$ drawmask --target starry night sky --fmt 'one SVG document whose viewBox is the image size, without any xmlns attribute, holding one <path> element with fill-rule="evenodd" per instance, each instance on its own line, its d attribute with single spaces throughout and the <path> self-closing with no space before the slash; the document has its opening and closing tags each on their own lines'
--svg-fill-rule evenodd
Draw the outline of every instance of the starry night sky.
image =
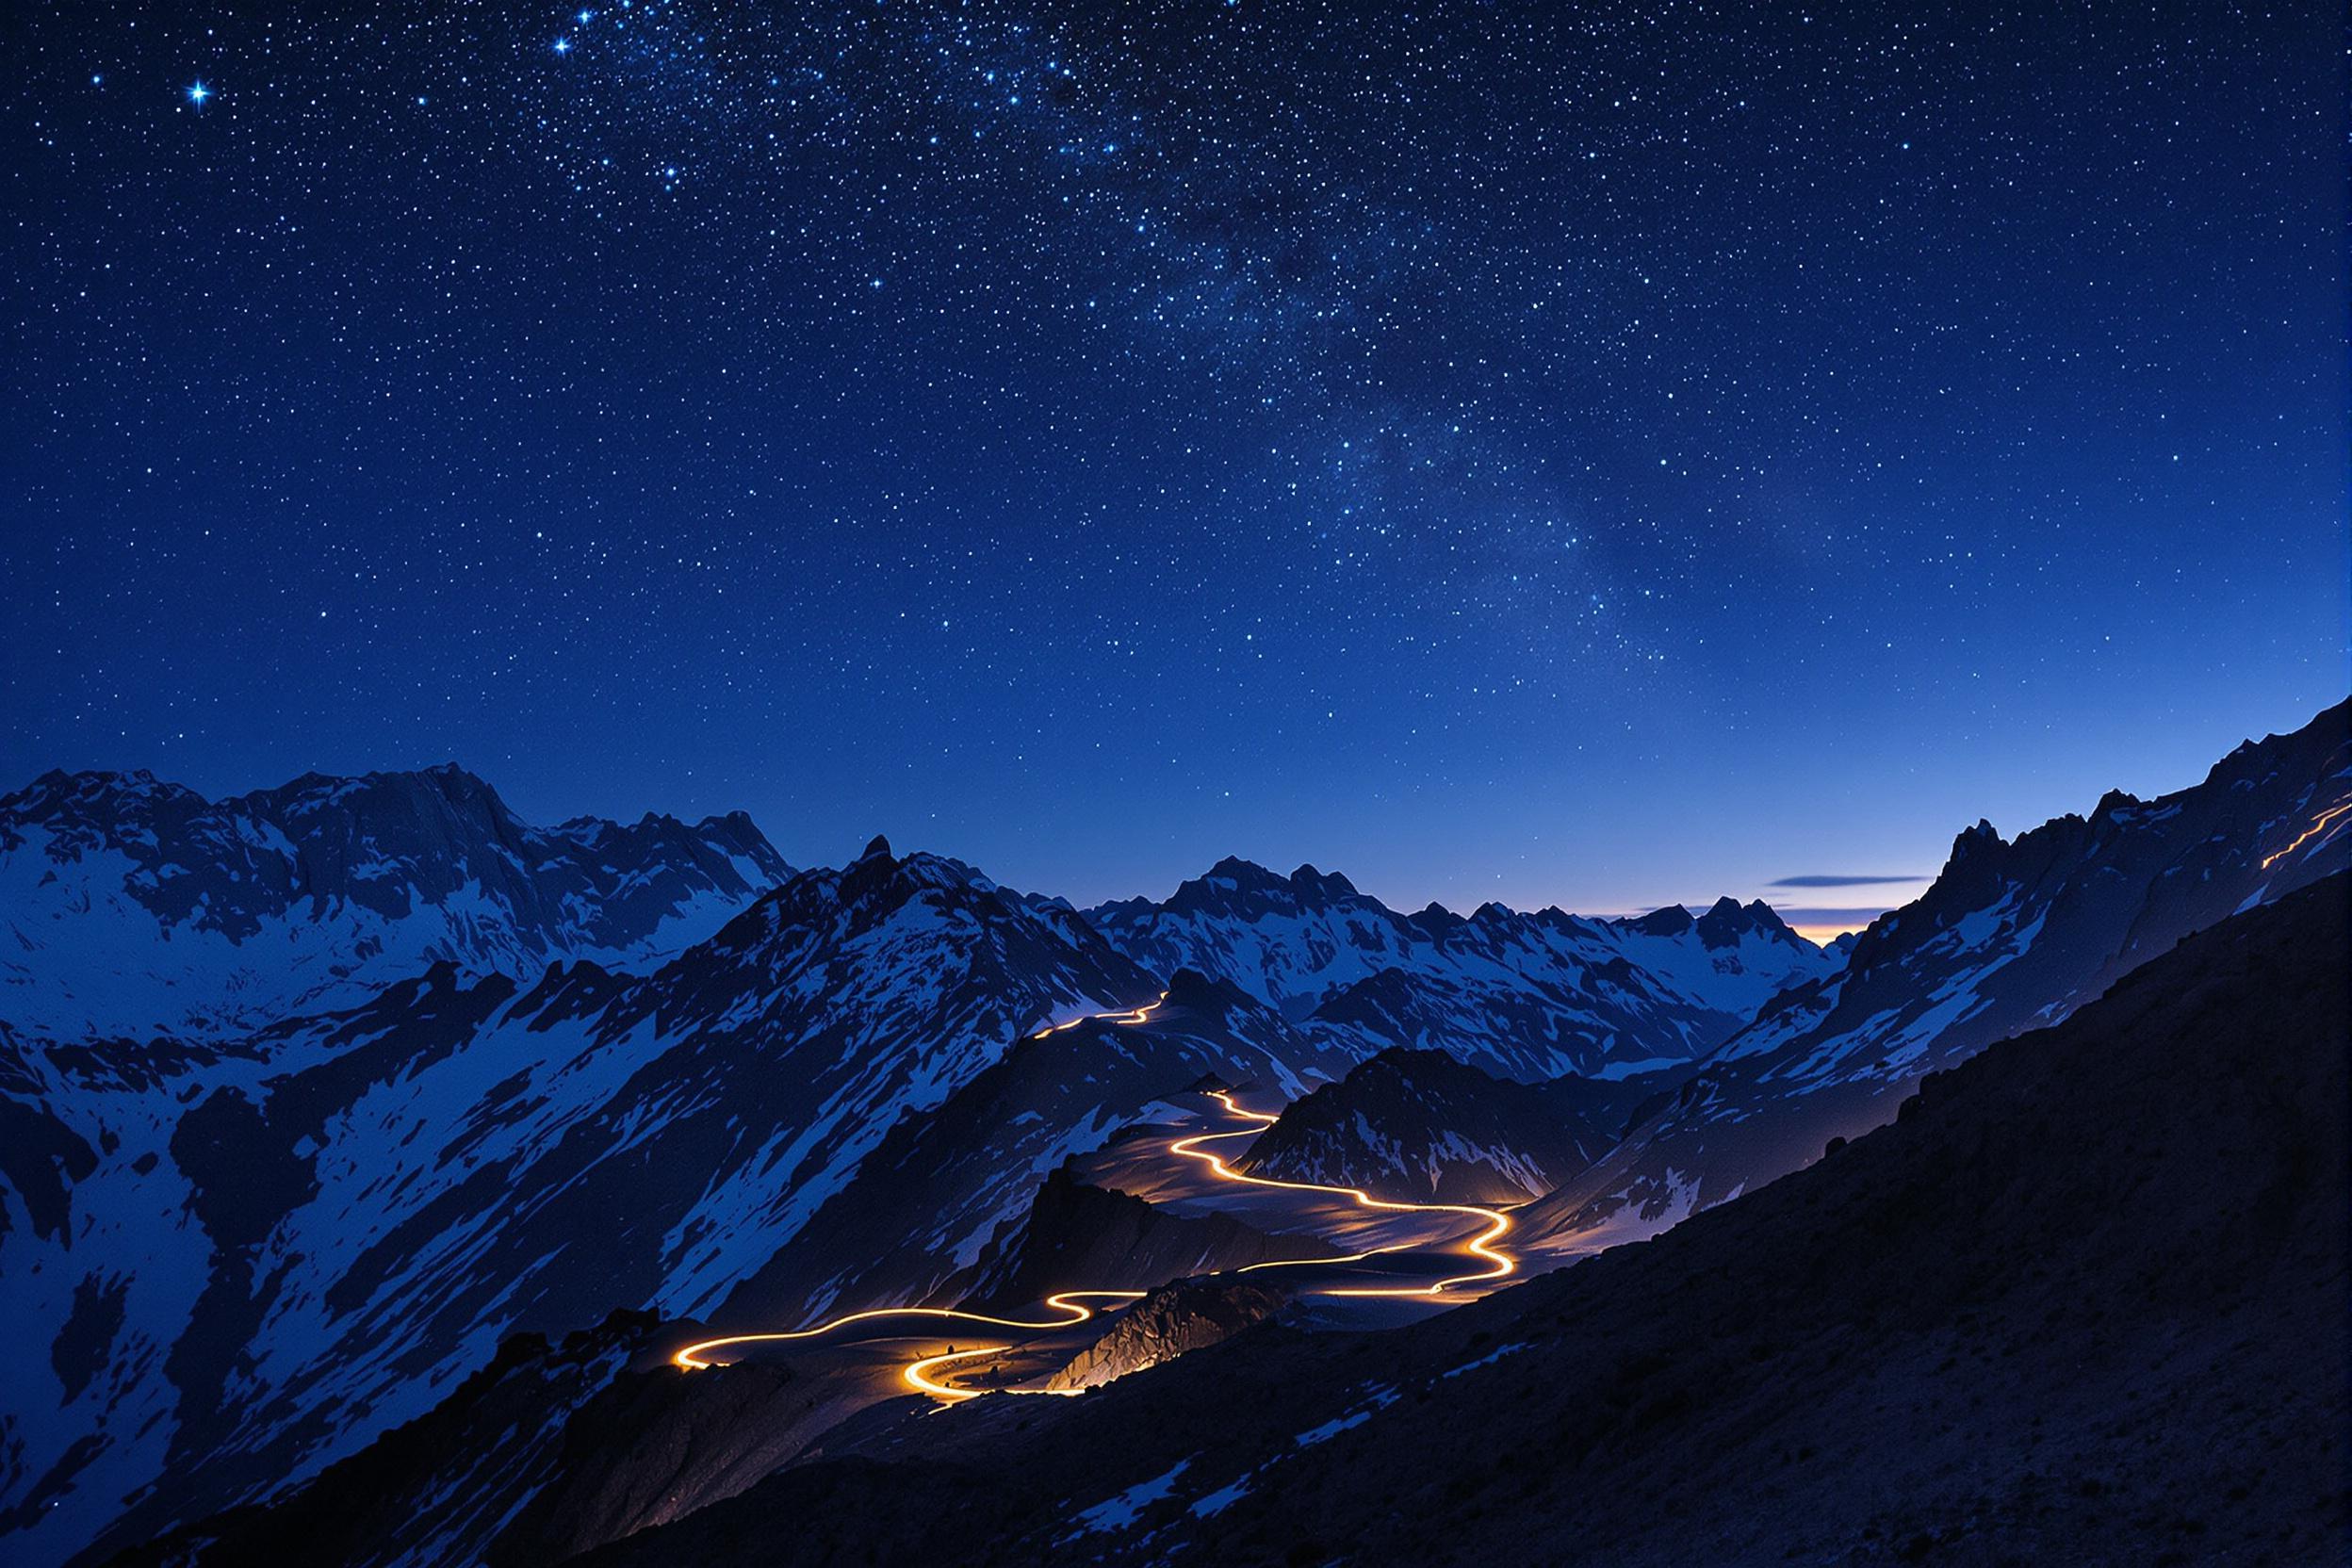
<svg viewBox="0 0 2352 1568">
<path fill-rule="evenodd" d="M 2344 87 L 2339 8 L 1876 7 L 968 2 L 58 6 L 8 7 L 0 562 L 0 788 L 51 766 L 146 767 L 210 792 L 457 759 L 532 818 L 748 808 L 796 863 L 840 863 L 874 830 L 1079 899 L 1165 890 L 1224 853 L 1343 870 L 1386 899 L 1625 909 L 1808 878 L 1926 874 L 1980 814 L 2011 832 L 2119 786 L 2147 794 L 2190 782 L 2242 737 L 2295 727 L 2346 690 Z M 1899 902 L 1900 882 L 1772 891 L 1790 907 Z"/>
</svg>

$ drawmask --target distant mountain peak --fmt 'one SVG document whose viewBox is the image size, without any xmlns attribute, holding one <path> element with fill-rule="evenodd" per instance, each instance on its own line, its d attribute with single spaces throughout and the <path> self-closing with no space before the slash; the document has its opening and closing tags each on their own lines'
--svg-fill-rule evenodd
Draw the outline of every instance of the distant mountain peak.
<svg viewBox="0 0 2352 1568">
<path fill-rule="evenodd" d="M 2145 804 L 2139 797 L 2120 789 L 2112 789 L 2102 794 L 2093 813 L 2093 818 L 2112 817 L 2135 808 Z"/>
<path fill-rule="evenodd" d="M 1182 882 L 1164 906 L 1169 910 L 1220 912 L 1239 907 L 1324 901 L 1324 880 L 1308 866 L 1288 878 L 1255 862 L 1230 856 L 1217 861 L 1203 875 Z"/>
<path fill-rule="evenodd" d="M 1629 928 L 1647 936 L 1669 937 L 1678 936 L 1692 929 L 1696 923 L 1687 908 L 1679 904 L 1673 904 L 1652 911 L 1648 914 L 1624 922 Z"/>
<path fill-rule="evenodd" d="M 1052 918 L 1046 902 L 1004 888 L 976 868 L 959 859 L 918 850 L 894 856 L 886 839 L 877 836 L 856 859 L 837 873 L 819 874 L 830 896 L 845 906 L 892 908 L 929 890 L 956 898 L 1002 895 L 1004 902 L 1040 919 Z"/>
<path fill-rule="evenodd" d="M 1744 905 L 1728 896 L 1720 897 L 1693 924 L 1705 946 L 1712 950 L 1737 945 L 1742 938 L 1753 934 L 1771 939 L 1799 940 L 1774 909 L 1759 899 Z"/>
<path fill-rule="evenodd" d="M 1409 924 L 1433 940 L 1443 940 L 1447 934 L 1466 924 L 1465 919 L 1433 899 L 1418 912 L 1406 918 Z"/>
<path fill-rule="evenodd" d="M 1206 877 L 1249 882 L 1270 883 L 1279 879 L 1266 868 L 1253 861 L 1239 857 L 1228 856 L 1217 860 L 1205 874 Z"/>
<path fill-rule="evenodd" d="M 1260 864 L 1242 858 L 1228 856 L 1216 862 L 1200 880 L 1231 883 L 1238 890 L 1246 891 L 1271 891 L 1288 885 L 1289 880 Z"/>
<path fill-rule="evenodd" d="M 202 798 L 185 787 L 157 779 L 152 772 L 142 769 L 124 771 L 51 769 L 36 777 L 28 786 L 0 798 L 0 829 L 13 821 L 37 820 L 73 806 L 97 806 L 115 799 L 151 796 Z"/>
<path fill-rule="evenodd" d="M 1345 875 L 1337 873 L 1324 874 L 1309 863 L 1302 863 L 1291 874 L 1288 880 L 1292 889 L 1313 890 L 1327 899 L 1351 898 L 1360 896 L 1356 888 Z"/>
<path fill-rule="evenodd" d="M 1186 967 L 1221 979 L 1293 1021 L 1329 1032 L 1354 1052 L 1390 1043 L 1439 1045 L 1502 1076 L 1532 1080 L 1610 1066 L 1687 1061 L 1703 1054 L 1747 1021 L 1777 989 L 1821 977 L 1834 963 L 1795 937 L 1764 906 L 1729 902 L 1710 913 L 1703 940 L 1690 913 L 1677 906 L 1640 922 L 1581 919 L 1550 907 L 1528 914 L 1490 900 L 1466 917 L 1433 902 L 1413 915 L 1396 912 L 1343 877 L 1305 865 L 1285 879 L 1250 862 L 1229 858 L 1162 903 L 1137 898 L 1090 907 L 1084 918 L 1117 949 L 1163 975 Z"/>
<path fill-rule="evenodd" d="M 2004 841 L 1999 832 L 1987 819 L 1981 818 L 1976 824 L 1961 831 L 1954 839 L 1953 853 L 1955 857 L 1979 849 L 2001 847 Z"/>
</svg>

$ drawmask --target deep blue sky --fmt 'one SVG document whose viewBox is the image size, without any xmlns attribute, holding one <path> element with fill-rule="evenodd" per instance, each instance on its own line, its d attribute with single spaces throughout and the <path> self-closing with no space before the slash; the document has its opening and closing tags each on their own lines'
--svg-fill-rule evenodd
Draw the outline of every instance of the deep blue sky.
<svg viewBox="0 0 2352 1568">
<path fill-rule="evenodd" d="M 1807 875 L 1926 873 L 1980 814 L 2010 832 L 2120 786 L 2147 793 L 2190 782 L 2240 738 L 2295 726 L 2346 691 L 2344 93 L 2339 8 L 1832 8 L 947 3 L 433 6 L 10 7 L 0 468 L 0 769 L 9 786 L 51 765 L 145 767 L 217 793 L 328 772 L 462 760 L 531 817 L 751 808 L 791 858 L 839 862 L 876 829 L 1080 899 L 1167 888 L 1225 852 L 1340 869 L 1388 899 L 1637 907 Z M 1775 891 L 1788 905 L 1884 904 L 1901 886 Z"/>
</svg>

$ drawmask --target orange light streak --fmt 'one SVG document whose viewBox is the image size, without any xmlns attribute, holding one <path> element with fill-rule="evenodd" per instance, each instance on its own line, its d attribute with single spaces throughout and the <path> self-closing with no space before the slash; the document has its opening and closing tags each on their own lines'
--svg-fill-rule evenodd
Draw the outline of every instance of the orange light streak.
<svg viewBox="0 0 2352 1568">
<path fill-rule="evenodd" d="M 696 1370 L 717 1364 L 706 1359 L 704 1352 L 733 1346 L 797 1341 L 819 1337 L 859 1322 L 904 1317 L 979 1323 L 988 1326 L 1028 1331 L 1042 1331 L 1070 1327 L 1095 1317 L 1097 1310 L 1079 1304 L 1080 1298 L 1128 1300 L 1141 1297 L 1145 1291 L 1067 1291 L 1048 1297 L 1042 1305 L 1067 1315 L 1053 1320 L 1036 1322 L 939 1307 L 909 1307 L 873 1309 L 847 1314 L 808 1329 L 719 1337 L 691 1345 L 674 1353 L 672 1363 L 682 1369 Z"/>
<path fill-rule="evenodd" d="M 2314 837 L 2328 831 L 2331 825 L 2352 809 L 2352 798 L 2320 813 L 2309 827 L 2293 841 L 2282 849 L 2263 858 L 2261 863 L 2262 869 L 2267 870 L 2277 861 L 2292 854 Z"/>
<path fill-rule="evenodd" d="M 1008 1347 L 984 1347 L 964 1350 L 954 1350 L 912 1362 L 903 1369 L 902 1378 L 910 1387 L 945 1404 L 955 1403 L 980 1396 L 977 1392 L 965 1390 L 933 1380 L 927 1375 L 930 1368 L 981 1356 L 1000 1353 Z"/>
<path fill-rule="evenodd" d="M 1131 1026 L 1142 1023 L 1165 1003 L 1166 996 L 1165 992 L 1152 1002 L 1123 1012 L 1112 1012 L 1086 1015 L 1037 1031 L 1029 1038 L 1043 1039 L 1055 1033 L 1067 1031 L 1088 1021 L 1106 1021 L 1121 1026 Z"/>
</svg>

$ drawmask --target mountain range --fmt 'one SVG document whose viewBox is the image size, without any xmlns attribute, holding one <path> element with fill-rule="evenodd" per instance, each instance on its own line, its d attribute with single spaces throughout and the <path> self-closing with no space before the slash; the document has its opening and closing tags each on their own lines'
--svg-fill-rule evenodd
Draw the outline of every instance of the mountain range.
<svg viewBox="0 0 2352 1568">
<path fill-rule="evenodd" d="M 1414 915 L 1400 914 L 1355 890 L 1346 878 L 1303 866 L 1285 878 L 1246 861 L 1227 858 L 1160 903 L 1138 899 L 1091 907 L 1085 916 L 1114 946 L 1158 973 L 1187 968 L 1226 978 L 1292 1020 L 1371 1053 L 1386 1045 L 1432 1045 L 1498 1076 L 1538 1081 L 1570 1073 L 1609 1077 L 1681 1065 L 1707 1054 L 1782 988 L 1835 972 L 1838 960 L 1793 933 L 1766 905 L 1722 900 L 1697 919 L 1674 906 L 1636 920 L 1590 920 L 1551 908 L 1526 914 L 1490 902 L 1466 918 L 1432 905 Z"/>
<path fill-rule="evenodd" d="M 1327 1239 L 1154 1189 L 1119 1190 L 1120 1151 L 1226 1088 L 1280 1112 L 1232 1158 L 1237 1172 L 1427 1200 L 1508 1204 L 1530 1271 L 1743 1209 L 1778 1177 L 1835 1171 L 1926 1082 L 2001 1041 L 2058 1026 L 2185 939 L 2327 881 L 2352 864 L 2352 740 L 2341 704 L 2298 731 L 2241 746 L 2197 785 L 2148 803 L 2118 794 L 2008 841 L 1980 823 L 1921 898 L 1831 950 L 1805 943 L 1759 903 L 1611 920 L 1506 909 L 1392 911 L 1335 874 L 1224 860 L 1168 897 L 1086 908 L 1003 888 L 962 862 L 873 843 L 841 869 L 792 870 L 745 817 L 528 826 L 461 770 L 317 778 L 215 803 L 143 776 L 49 774 L 0 805 L 0 1323 L 27 1347 L 0 1422 L 0 1535 L 13 1561 L 92 1560 L 212 1516 L 220 1541 L 313 1508 L 336 1476 L 403 1474 L 440 1502 L 339 1561 L 552 1560 L 808 1473 L 813 1453 L 897 1455 L 893 1391 L 840 1357 L 685 1380 L 661 1364 L 682 1331 L 798 1328 L 858 1307 L 1017 1302 L 1051 1288 L 1147 1286 L 1336 1250 Z M 1161 1296 L 1071 1386 L 1176 1356 L 1073 1409 L 1288 1334 L 1308 1321 L 1257 1285 Z M 1432 1346 L 1528 1290 L 1540 1280 L 1410 1331 Z M 640 1499 L 580 1523 L 591 1475 Z M 672 1433 L 658 1480 L 624 1428 Z M 849 1459 L 841 1496 L 882 1483 Z"/>
<path fill-rule="evenodd" d="M 338 779 L 309 774 L 280 788 L 213 801 L 146 774 L 50 773 L 0 800 L 0 1020 L 51 1038 L 231 1036 L 299 1014 L 350 1005 L 440 959 L 489 972 L 529 972 L 559 959 L 631 966 L 661 960 L 704 939 L 791 871 L 748 817 L 739 812 L 692 825 L 650 813 L 632 825 L 586 817 L 544 828 L 521 822 L 485 782 L 453 766 Z"/>
</svg>

